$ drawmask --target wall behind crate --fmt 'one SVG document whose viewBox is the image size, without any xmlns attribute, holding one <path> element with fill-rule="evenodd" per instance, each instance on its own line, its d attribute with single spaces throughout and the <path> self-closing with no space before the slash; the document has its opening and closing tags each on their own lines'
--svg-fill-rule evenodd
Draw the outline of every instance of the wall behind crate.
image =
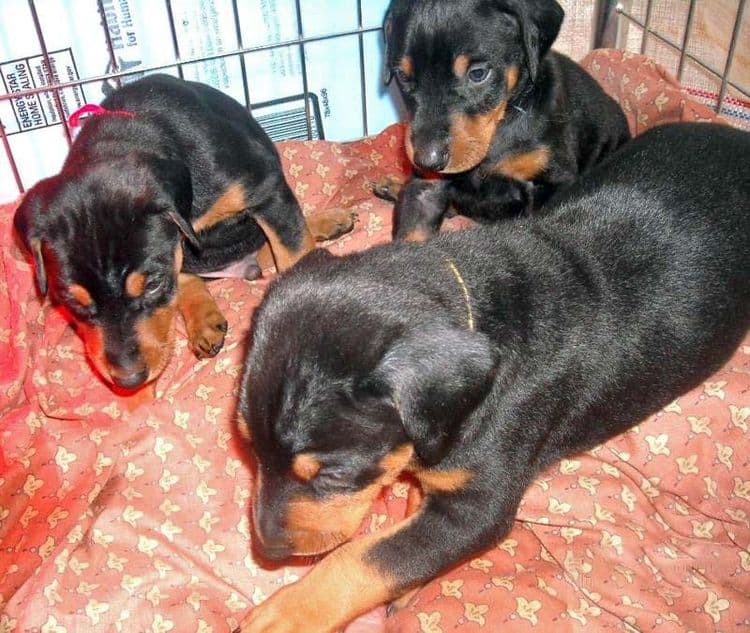
<svg viewBox="0 0 750 633">
<path fill-rule="evenodd" d="M 400 117 L 400 99 L 382 85 L 382 21 L 388 0 L 177 0 L 0 0 L 0 120 L 5 131 L 0 136 L 5 151 L 0 153 L 0 200 L 12 199 L 40 179 L 59 170 L 75 132 L 64 121 L 84 103 L 99 103 L 115 86 L 156 70 L 211 84 L 248 106 L 274 140 L 289 138 L 323 138 L 342 141 L 377 132 Z M 589 0 L 565 0 L 566 20 L 556 47 L 578 60 L 590 49 L 593 5 Z M 68 86 L 57 91 L 38 91 L 57 82 Z"/>
<path fill-rule="evenodd" d="M 643 53 L 661 64 L 666 70 L 679 79 L 688 95 L 718 111 L 733 125 L 750 130 L 750 0 L 621 0 L 617 3 L 617 25 L 614 45 L 620 48 Z"/>
</svg>

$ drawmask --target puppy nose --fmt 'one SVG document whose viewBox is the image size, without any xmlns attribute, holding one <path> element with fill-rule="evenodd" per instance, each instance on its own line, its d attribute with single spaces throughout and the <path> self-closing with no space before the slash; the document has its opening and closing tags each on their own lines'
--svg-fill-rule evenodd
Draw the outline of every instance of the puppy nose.
<svg viewBox="0 0 750 633">
<path fill-rule="evenodd" d="M 279 517 L 275 511 L 277 507 L 263 502 L 257 497 L 252 506 L 252 510 L 257 546 L 264 556 L 272 560 L 279 560 L 289 557 L 293 551 L 286 532 L 281 525 Z M 257 493 L 260 498 L 263 493 Z"/>
<path fill-rule="evenodd" d="M 256 528 L 255 532 L 258 538 L 257 542 L 260 550 L 264 556 L 272 560 L 280 560 L 288 557 L 292 555 L 293 551 L 284 531 L 276 526 L 262 521 L 258 521 L 256 509 Z"/>
<path fill-rule="evenodd" d="M 148 378 L 149 373 L 147 368 L 121 368 L 111 367 L 110 372 L 111 378 L 116 385 L 125 389 L 134 389 L 145 383 Z"/>
<path fill-rule="evenodd" d="M 260 542 L 260 549 L 263 555 L 267 558 L 274 561 L 281 560 L 288 558 L 292 555 L 293 551 L 291 547 L 286 542 L 281 540 L 269 543 L 262 540 Z"/>
<path fill-rule="evenodd" d="M 414 157 L 414 161 L 417 166 L 423 169 L 430 171 L 439 172 L 447 166 L 449 159 L 449 151 L 445 144 L 438 142 L 429 142 L 415 149 Z"/>
</svg>

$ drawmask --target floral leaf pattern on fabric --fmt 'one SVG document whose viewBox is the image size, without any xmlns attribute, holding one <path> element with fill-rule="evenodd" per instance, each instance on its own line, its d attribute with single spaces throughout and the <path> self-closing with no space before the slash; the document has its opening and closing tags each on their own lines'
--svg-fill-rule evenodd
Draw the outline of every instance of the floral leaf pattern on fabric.
<svg viewBox="0 0 750 633">
<path fill-rule="evenodd" d="M 245 336 L 272 271 L 257 282 L 229 279 L 210 282 L 210 288 L 231 326 L 224 347 L 215 359 L 196 362 L 179 334 L 174 358 L 157 384 L 157 400 L 117 398 L 94 376 L 84 356 L 81 343 L 59 313 L 36 298 L 30 266 L 10 235 L 14 205 L 5 205 L 0 214 L 0 632 L 31 630 L 60 633 L 79 631 L 227 631 L 255 605 L 308 571 L 303 565 L 267 569 L 252 556 L 249 508 L 252 481 L 249 457 L 235 426 L 235 409 Z M 750 419 L 750 337 L 731 361 L 704 385 L 683 396 L 623 436 L 550 467 L 526 493 L 514 529 L 506 539 L 432 581 L 390 618 L 379 608 L 349 627 L 349 633 L 483 631 L 570 630 L 734 630 L 750 626 L 750 469 L 746 449 Z M 403 154 L 403 128 L 396 124 L 375 137 L 352 143 L 286 142 L 278 146 L 286 174 L 307 215 L 341 206 L 359 214 L 354 232 L 327 245 L 337 255 L 390 241 L 391 206 L 371 196 L 370 182 L 384 175 L 402 177 L 408 171 Z M 634 133 L 666 120 L 710 120 L 712 111 L 687 99 L 673 80 L 649 59 L 617 51 L 596 51 L 583 64 L 623 106 Z M 365 524 L 368 530 L 381 529 L 403 518 L 407 489 L 401 482 L 376 502 Z M 469 223 L 453 218 L 447 228 L 459 228 Z"/>
</svg>

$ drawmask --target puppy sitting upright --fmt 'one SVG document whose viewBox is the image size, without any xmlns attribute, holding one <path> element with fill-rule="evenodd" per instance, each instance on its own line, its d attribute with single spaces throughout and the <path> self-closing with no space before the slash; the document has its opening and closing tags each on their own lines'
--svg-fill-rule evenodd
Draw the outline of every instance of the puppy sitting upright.
<svg viewBox="0 0 750 633">
<path fill-rule="evenodd" d="M 115 90 L 83 125 L 59 174 L 42 181 L 29 191 L 14 218 L 16 230 L 33 256 L 38 289 L 63 307 L 77 325 L 92 363 L 105 379 L 119 388 L 134 389 L 156 378 L 166 365 L 172 351 L 174 310 L 179 310 L 185 320 L 190 349 L 199 357 L 213 356 L 221 349 L 228 325 L 199 276 L 221 271 L 231 265 L 242 266 L 244 276 L 251 278 L 260 272 L 253 255 L 267 240 L 279 271 L 287 268 L 314 247 L 314 239 L 327 239 L 352 228 L 352 216 L 343 212 L 317 216 L 311 235 L 295 197 L 285 181 L 274 145 L 244 107 L 212 87 L 163 75 L 152 75 Z"/>
<path fill-rule="evenodd" d="M 681 124 L 657 127 L 629 143 L 555 198 L 544 216 L 445 234 L 419 244 L 401 241 L 337 259 L 323 250 L 311 254 L 272 284 L 256 314 L 239 403 L 259 465 L 252 508 L 258 547 L 273 559 L 333 551 L 298 582 L 283 588 L 252 612 L 241 626 L 242 633 L 331 633 L 378 604 L 385 603 L 498 542 L 510 531 L 522 496 L 539 471 L 563 457 L 586 450 L 631 427 L 709 377 L 730 357 L 750 325 L 750 134 L 718 124 Z M 404 470 L 413 473 L 426 496 L 417 511 L 399 524 L 349 542 L 378 494 Z"/>
<path fill-rule="evenodd" d="M 421 240 L 437 231 L 447 207 L 478 220 L 492 221 L 524 213 L 541 206 L 557 188 L 568 184 L 629 138 L 628 125 L 620 108 L 583 69 L 562 54 L 548 52 L 560 29 L 564 14 L 556 0 L 393 0 L 385 19 L 386 57 L 385 82 L 396 78 L 411 119 L 406 132 L 406 153 L 419 172 L 433 172 L 433 177 L 426 179 L 417 174 L 405 187 L 396 203 L 395 237 Z M 375 185 L 375 194 L 396 201 L 398 186 L 387 180 Z"/>
</svg>

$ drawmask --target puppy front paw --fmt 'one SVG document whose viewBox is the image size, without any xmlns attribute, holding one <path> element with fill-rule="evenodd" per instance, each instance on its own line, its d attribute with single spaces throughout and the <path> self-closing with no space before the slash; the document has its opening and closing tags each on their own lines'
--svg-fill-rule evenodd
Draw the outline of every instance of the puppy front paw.
<svg viewBox="0 0 750 633">
<path fill-rule="evenodd" d="M 199 315 L 191 315 L 191 319 L 186 319 L 186 325 L 188 336 L 188 345 L 198 359 L 208 358 L 216 356 L 223 346 L 229 323 L 218 309 L 209 309 Z"/>
<path fill-rule="evenodd" d="M 285 606 L 285 601 L 272 597 L 254 609 L 241 623 L 234 633 L 336 633 L 337 630 L 323 627 L 315 621 L 315 617 L 311 615 L 306 616 L 299 614 L 304 611 L 304 605 L 298 605 L 297 610 L 291 605 Z"/>
<path fill-rule="evenodd" d="M 393 177 L 389 176 L 384 176 L 371 183 L 371 188 L 375 196 L 384 200 L 391 202 L 396 202 L 401 191 L 404 185 L 404 182 Z"/>
<path fill-rule="evenodd" d="M 324 241 L 338 238 L 342 235 L 351 231 L 357 218 L 357 214 L 347 209 L 331 209 L 309 217 L 306 220 L 311 233 L 316 242 Z"/>
</svg>

